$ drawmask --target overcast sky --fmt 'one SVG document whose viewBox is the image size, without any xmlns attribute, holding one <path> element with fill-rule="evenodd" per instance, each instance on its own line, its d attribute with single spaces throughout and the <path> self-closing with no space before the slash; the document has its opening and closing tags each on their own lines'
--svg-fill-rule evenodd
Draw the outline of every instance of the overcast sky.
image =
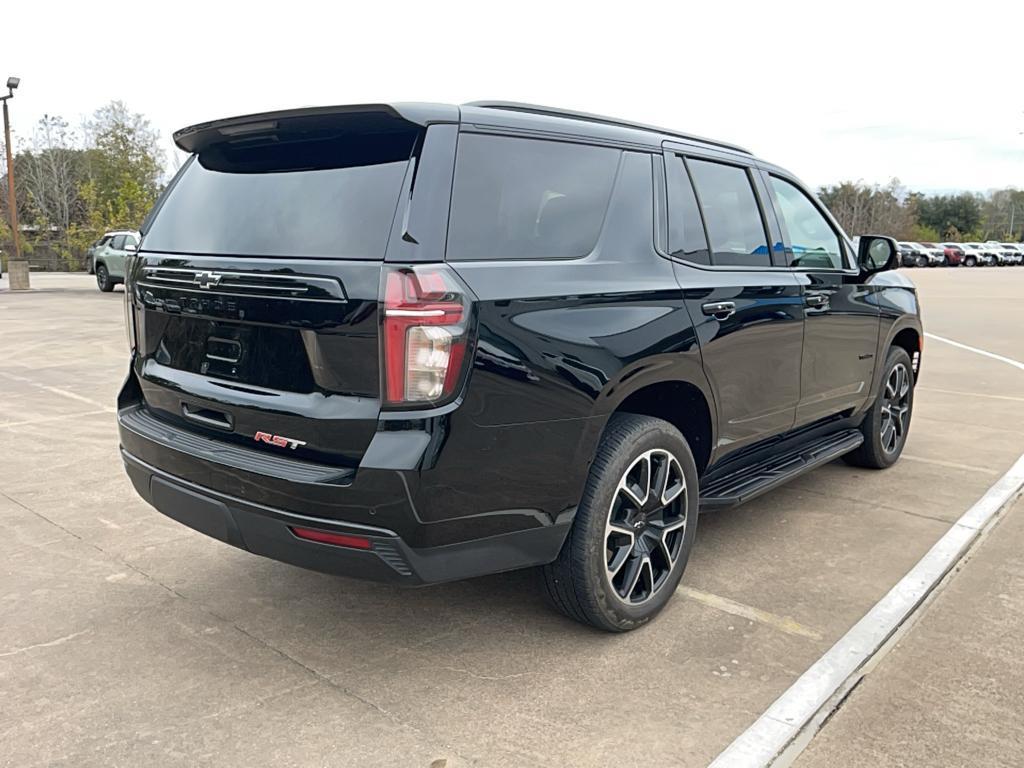
<svg viewBox="0 0 1024 768">
<path fill-rule="evenodd" d="M 848 179 L 883 182 L 895 176 L 912 189 L 985 189 L 1024 184 L 1024 2 L 956 2 L 755 3 L 609 2 L 566 3 L 517 0 L 501 3 L 386 2 L 162 3 L 59 3 L 38 0 L 6 4 L 0 46 L 0 75 L 19 75 L 23 83 L 11 105 L 17 145 L 43 114 L 59 114 L 74 124 L 112 98 L 149 117 L 172 155 L 171 133 L 182 126 L 218 117 L 297 106 L 405 100 L 459 102 L 482 98 L 526 101 L 624 117 L 740 143 L 815 185 Z"/>
</svg>

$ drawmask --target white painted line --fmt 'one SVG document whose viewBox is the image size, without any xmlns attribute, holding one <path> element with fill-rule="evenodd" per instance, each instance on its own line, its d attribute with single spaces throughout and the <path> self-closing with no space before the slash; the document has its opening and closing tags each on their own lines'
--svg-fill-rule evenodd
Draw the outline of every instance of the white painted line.
<svg viewBox="0 0 1024 768">
<path fill-rule="evenodd" d="M 980 397 L 981 398 L 1020 402 L 1024 402 L 1024 397 L 1011 396 L 1007 395 L 999 395 L 977 392 L 969 392 L 945 389 L 923 386 L 917 386 L 914 391 L 923 391 L 960 396 L 971 399 Z"/>
<path fill-rule="evenodd" d="M 868 664 L 877 660 L 906 621 L 960 560 L 985 527 L 1024 489 L 1024 458 L 1024 454 L 947 532 L 915 566 L 852 628 L 711 763 L 711 768 L 760 768 L 787 764 L 799 754 L 827 716 L 865 672 Z"/>
<path fill-rule="evenodd" d="M 1000 475 L 999 471 L 990 468 L 967 464 L 923 457 L 911 455 L 904 453 L 900 455 L 900 460 L 907 460 L 915 462 L 923 463 L 950 469 L 954 469 L 977 472 L 995 476 Z"/>
<path fill-rule="evenodd" d="M 925 337 L 932 339 L 993 359 L 1006 363 L 1019 369 L 1024 370 L 1024 363 L 1013 359 L 961 343 L 950 339 L 926 332 Z"/>
<path fill-rule="evenodd" d="M 733 615 L 770 626 L 785 633 L 814 640 L 821 640 L 822 636 L 820 632 L 805 626 L 787 616 L 781 616 L 711 593 L 682 585 L 676 589 L 678 593 L 712 608 Z"/>
</svg>

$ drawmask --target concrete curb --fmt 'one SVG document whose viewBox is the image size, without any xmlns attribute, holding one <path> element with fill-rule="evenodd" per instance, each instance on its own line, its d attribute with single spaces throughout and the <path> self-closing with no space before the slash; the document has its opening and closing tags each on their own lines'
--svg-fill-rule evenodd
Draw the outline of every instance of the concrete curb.
<svg viewBox="0 0 1024 768">
<path fill-rule="evenodd" d="M 912 625 L 924 605 L 983 535 L 1024 489 L 1024 458 L 1023 454 L 1006 473 L 969 509 L 957 521 L 915 566 L 852 628 L 710 764 L 710 768 L 777 768 L 791 764 L 852 689 Z"/>
</svg>

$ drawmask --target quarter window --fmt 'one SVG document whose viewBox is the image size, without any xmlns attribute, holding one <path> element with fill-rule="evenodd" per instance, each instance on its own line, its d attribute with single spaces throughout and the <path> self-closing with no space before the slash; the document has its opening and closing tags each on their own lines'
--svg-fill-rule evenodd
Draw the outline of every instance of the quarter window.
<svg viewBox="0 0 1024 768">
<path fill-rule="evenodd" d="M 618 149 L 542 140 L 462 134 L 459 140 L 451 208 L 447 255 L 449 260 L 574 258 L 587 255 L 595 247 L 607 209 L 621 153 Z"/>
<path fill-rule="evenodd" d="M 682 157 L 675 155 L 668 155 L 666 170 L 668 194 L 669 251 L 672 256 L 701 264 L 710 264 L 710 256 L 699 208 L 690 178 Z"/>
<path fill-rule="evenodd" d="M 713 264 L 764 267 L 770 266 L 771 262 L 763 221 L 748 173 L 744 168 L 691 158 L 688 163 L 704 215 L 711 247 Z"/>
<path fill-rule="evenodd" d="M 770 182 L 788 244 L 787 251 L 790 265 L 794 267 L 828 269 L 843 269 L 842 247 L 839 237 L 821 212 L 803 191 L 789 182 L 771 175 Z"/>
</svg>

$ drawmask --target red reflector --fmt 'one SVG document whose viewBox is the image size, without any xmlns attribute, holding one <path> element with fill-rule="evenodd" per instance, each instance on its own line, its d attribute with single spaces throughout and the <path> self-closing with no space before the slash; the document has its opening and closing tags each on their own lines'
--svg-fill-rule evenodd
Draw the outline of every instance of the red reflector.
<svg viewBox="0 0 1024 768">
<path fill-rule="evenodd" d="M 290 529 L 294 535 L 300 538 L 321 543 L 350 548 L 367 550 L 372 548 L 372 542 L 367 538 L 321 531 L 312 529 L 291 527 Z"/>
</svg>

